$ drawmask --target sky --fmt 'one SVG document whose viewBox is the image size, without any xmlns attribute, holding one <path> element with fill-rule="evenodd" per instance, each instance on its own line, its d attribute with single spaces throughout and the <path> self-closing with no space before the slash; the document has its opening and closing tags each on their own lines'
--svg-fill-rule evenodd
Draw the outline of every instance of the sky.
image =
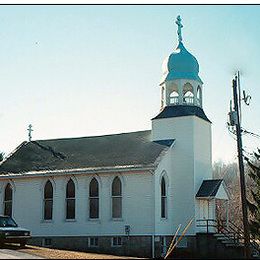
<svg viewBox="0 0 260 260">
<path fill-rule="evenodd" d="M 177 46 L 177 37 L 175 21 L 177 15 L 181 15 L 183 26 L 183 44 L 198 60 L 200 67 L 200 76 L 203 81 L 203 109 L 212 123 L 212 145 L 213 161 L 221 160 L 228 162 L 236 160 L 236 142 L 228 131 L 226 125 L 229 102 L 232 96 L 231 84 L 235 73 L 239 69 L 241 76 L 241 88 L 252 96 L 250 106 L 242 105 L 242 127 L 251 132 L 260 134 L 260 85 L 259 81 L 260 71 L 260 5 L 244 5 L 111 5 L 95 6 L 91 5 L 21 6 L 8 6 L 0 5 L 0 150 L 9 155 L 21 142 L 28 140 L 28 125 L 32 124 L 34 130 L 32 134 L 34 140 L 101 135 L 151 129 L 151 118 L 158 114 L 160 107 L 160 89 L 159 85 L 162 74 L 162 62 Z M 242 135 L 245 152 L 251 152 L 260 146 L 260 139 L 247 135 Z"/>
</svg>

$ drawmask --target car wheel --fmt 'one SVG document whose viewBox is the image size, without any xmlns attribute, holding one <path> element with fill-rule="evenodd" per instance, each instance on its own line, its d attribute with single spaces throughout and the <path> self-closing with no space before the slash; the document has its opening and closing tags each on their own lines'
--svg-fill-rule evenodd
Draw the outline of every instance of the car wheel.
<svg viewBox="0 0 260 260">
<path fill-rule="evenodd" d="M 25 247 L 26 243 L 27 242 L 23 241 L 21 243 L 20 241 L 20 246 L 21 248 Z"/>
</svg>

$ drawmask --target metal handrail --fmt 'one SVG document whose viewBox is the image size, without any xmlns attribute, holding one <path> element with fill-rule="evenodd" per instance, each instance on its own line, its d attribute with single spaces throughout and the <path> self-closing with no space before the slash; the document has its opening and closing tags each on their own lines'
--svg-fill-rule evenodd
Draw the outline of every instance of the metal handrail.
<svg viewBox="0 0 260 260">
<path fill-rule="evenodd" d="M 214 227 L 216 228 L 218 233 L 222 234 L 227 238 L 233 240 L 234 243 L 237 244 L 243 243 L 243 245 L 245 241 L 244 237 L 244 233 L 243 230 L 232 222 L 230 221 L 228 222 L 228 226 L 226 225 L 227 223 L 226 221 L 218 221 L 214 219 L 199 219 L 198 218 L 197 223 L 204 222 L 204 224 L 197 224 L 197 227 L 206 227 L 207 233 L 209 233 L 209 227 Z M 256 239 L 251 239 L 250 242 L 251 247 L 258 251 L 260 254 L 260 245 L 254 240 Z M 234 235 L 231 238 L 230 235 Z"/>
<path fill-rule="evenodd" d="M 234 235 L 234 242 L 238 244 L 240 239 L 243 244 L 244 244 L 245 241 L 244 234 L 243 230 L 232 222 L 229 221 L 229 228 L 222 226 L 228 233 L 233 233 Z M 250 242 L 251 247 L 258 251 L 260 254 L 260 247 L 258 243 L 253 239 L 251 237 Z M 225 235 L 225 233 L 221 232 L 221 233 Z M 229 231 L 231 230 L 232 232 Z"/>
<path fill-rule="evenodd" d="M 229 234 L 233 235 L 233 239 L 234 243 L 239 244 L 240 240 L 243 244 L 244 242 L 244 238 L 243 234 L 242 234 L 236 230 L 232 227 L 227 227 L 223 225 L 220 224 L 220 221 L 219 224 L 219 230 L 218 228 L 219 233 L 223 234 L 226 237 L 230 239 L 231 239 L 229 235 L 228 237 L 228 234 L 231 235 Z M 225 231 L 227 232 L 224 232 Z"/>
<path fill-rule="evenodd" d="M 200 224 L 198 225 L 197 223 L 197 227 L 206 227 L 207 229 L 207 233 L 209 233 L 209 227 L 215 227 L 216 229 L 217 225 L 217 221 L 214 219 L 198 219 L 197 222 L 206 222 L 206 224 Z M 213 222 L 213 224 L 208 224 L 211 222 Z"/>
</svg>

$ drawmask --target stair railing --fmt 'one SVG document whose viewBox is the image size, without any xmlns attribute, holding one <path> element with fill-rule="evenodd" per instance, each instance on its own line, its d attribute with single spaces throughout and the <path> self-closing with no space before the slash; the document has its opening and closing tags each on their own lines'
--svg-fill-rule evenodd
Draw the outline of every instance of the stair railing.
<svg viewBox="0 0 260 260">
<path fill-rule="evenodd" d="M 206 228 L 206 233 L 213 233 L 211 232 L 209 231 L 212 230 L 213 227 L 215 231 L 217 228 L 217 221 L 214 219 L 199 219 L 195 222 L 197 222 L 196 226 L 199 227 Z"/>
<path fill-rule="evenodd" d="M 244 244 L 244 242 L 245 242 L 243 229 L 234 224 L 233 222 L 229 221 L 227 226 L 227 224 L 226 221 L 218 221 L 218 226 L 219 226 L 218 230 L 221 231 L 218 233 L 221 233 L 225 235 L 226 237 L 226 234 L 232 234 L 234 235 L 233 240 L 234 238 L 234 243 L 238 244 L 240 243 Z M 259 242 L 255 241 L 257 240 L 251 237 L 250 240 L 250 244 L 251 248 L 255 250 L 259 253 L 260 253 L 260 247 Z"/>
</svg>

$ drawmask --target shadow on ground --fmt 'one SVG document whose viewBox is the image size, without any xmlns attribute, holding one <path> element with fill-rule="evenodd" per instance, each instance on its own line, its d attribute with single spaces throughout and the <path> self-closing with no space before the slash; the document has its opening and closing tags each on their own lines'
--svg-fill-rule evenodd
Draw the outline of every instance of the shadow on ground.
<svg viewBox="0 0 260 260">
<path fill-rule="evenodd" d="M 0 249 L 7 249 L 14 250 L 27 249 L 36 250 L 35 248 L 31 247 L 28 245 L 22 247 L 18 244 L 17 244 L 5 243 L 7 244 L 2 244 L 0 245 Z"/>
</svg>

